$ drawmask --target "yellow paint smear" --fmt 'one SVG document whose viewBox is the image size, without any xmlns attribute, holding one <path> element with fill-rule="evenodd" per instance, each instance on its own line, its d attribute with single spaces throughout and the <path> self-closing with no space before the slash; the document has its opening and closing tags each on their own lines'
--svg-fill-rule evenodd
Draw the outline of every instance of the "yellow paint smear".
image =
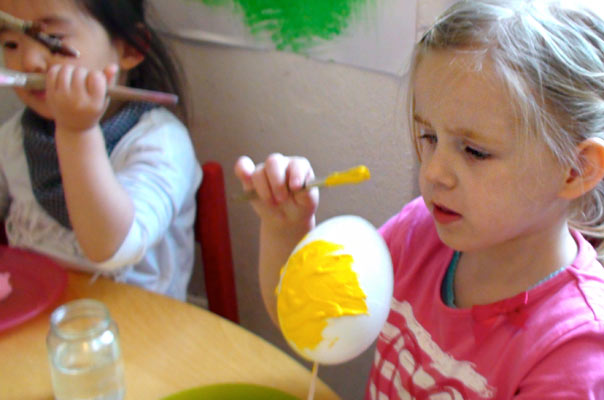
<svg viewBox="0 0 604 400">
<path fill-rule="evenodd" d="M 365 301 L 366 295 L 360 287 L 356 272 L 352 269 L 353 257 L 348 254 L 332 254 L 344 246 L 327 241 L 317 240 L 307 244 L 291 256 L 283 270 L 281 283 L 277 301 L 277 308 L 280 326 L 285 338 L 293 343 L 300 349 L 315 349 L 323 339 L 322 332 L 327 325 L 329 318 L 364 314 L 368 314 L 368 308 Z"/>
<path fill-rule="evenodd" d="M 346 171 L 336 172 L 328 176 L 325 180 L 325 186 L 332 186 L 346 184 L 355 184 L 370 179 L 370 171 L 365 165 L 361 165 L 350 169 Z"/>
</svg>

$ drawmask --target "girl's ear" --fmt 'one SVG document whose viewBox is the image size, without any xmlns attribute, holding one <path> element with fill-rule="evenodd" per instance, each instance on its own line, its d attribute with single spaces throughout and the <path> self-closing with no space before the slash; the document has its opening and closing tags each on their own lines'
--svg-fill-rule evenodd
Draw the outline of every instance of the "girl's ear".
<svg viewBox="0 0 604 400">
<path fill-rule="evenodd" d="M 577 153 L 579 168 L 573 167 L 569 168 L 559 196 L 566 199 L 571 200 L 579 197 L 593 189 L 604 177 L 604 140 L 597 138 L 590 138 L 580 143 L 577 147 Z"/>
<path fill-rule="evenodd" d="M 139 65 L 145 58 L 144 54 L 139 51 L 134 47 L 122 39 L 118 38 L 114 40 L 114 45 L 117 50 L 119 58 L 118 64 L 119 64 L 121 70 L 127 71 L 132 69 Z"/>
</svg>

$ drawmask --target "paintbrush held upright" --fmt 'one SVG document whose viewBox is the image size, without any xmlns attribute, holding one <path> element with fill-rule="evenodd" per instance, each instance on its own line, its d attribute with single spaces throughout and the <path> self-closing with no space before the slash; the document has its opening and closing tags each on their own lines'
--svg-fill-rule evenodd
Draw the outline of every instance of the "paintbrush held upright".
<svg viewBox="0 0 604 400">
<path fill-rule="evenodd" d="M 79 57 L 79 51 L 76 49 L 64 43 L 58 38 L 50 36 L 42 30 L 43 25 L 35 22 L 22 20 L 0 10 L 0 28 L 24 33 L 45 45 L 52 53 L 58 53 L 66 56 Z"/>
<path fill-rule="evenodd" d="M 127 87 L 123 86 L 110 86 L 107 91 L 108 95 L 113 99 L 119 100 L 142 101 L 146 101 L 166 105 L 173 105 L 178 103 L 178 96 L 168 93 Z M 22 87 L 35 90 L 43 90 L 45 87 L 46 75 L 37 73 L 24 73 L 3 68 L 0 68 L 0 87 Z"/>
</svg>

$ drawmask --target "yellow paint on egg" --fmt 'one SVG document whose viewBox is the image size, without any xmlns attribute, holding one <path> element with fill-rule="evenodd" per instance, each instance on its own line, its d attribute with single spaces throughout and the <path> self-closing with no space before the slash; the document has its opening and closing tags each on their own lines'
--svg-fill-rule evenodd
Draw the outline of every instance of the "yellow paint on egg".
<svg viewBox="0 0 604 400">
<path fill-rule="evenodd" d="M 365 165 L 361 165 L 350 169 L 346 171 L 336 172 L 328 176 L 325 180 L 325 186 L 332 186 L 346 184 L 356 184 L 371 178 L 370 177 L 370 171 Z"/>
<path fill-rule="evenodd" d="M 357 274 L 352 268 L 353 258 L 350 254 L 333 254 L 343 248 L 342 245 L 322 240 L 318 240 L 306 244 L 290 257 L 282 272 L 282 276 L 277 303 L 277 308 L 280 326 L 285 338 L 293 343 L 300 349 L 315 349 L 323 339 L 322 332 L 328 324 L 328 319 L 353 315 L 368 314 L 368 307 L 365 301 L 367 296 L 360 287 Z"/>
</svg>

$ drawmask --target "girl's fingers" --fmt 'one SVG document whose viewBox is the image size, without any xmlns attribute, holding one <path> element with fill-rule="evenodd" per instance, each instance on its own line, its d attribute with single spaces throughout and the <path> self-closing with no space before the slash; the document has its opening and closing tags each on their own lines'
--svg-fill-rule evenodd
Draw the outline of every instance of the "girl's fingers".
<svg viewBox="0 0 604 400">
<path fill-rule="evenodd" d="M 315 176 L 309 161 L 305 158 L 301 157 L 293 157 L 288 167 L 288 178 L 289 186 L 292 192 L 292 200 L 290 209 L 284 211 L 294 218 L 305 218 L 313 214 L 316 210 L 319 199 L 319 192 L 318 188 L 313 188 L 309 190 L 302 190 L 305 184 L 313 180 Z"/>
<path fill-rule="evenodd" d="M 71 86 L 72 81 L 72 77 L 74 70 L 74 66 L 67 64 L 62 66 L 59 71 L 55 83 L 55 90 L 62 92 L 68 92 Z"/>
<path fill-rule="evenodd" d="M 319 189 L 315 187 L 308 191 L 304 191 L 296 194 L 294 200 L 298 206 L 298 209 L 302 209 L 306 214 L 314 215 L 318 207 L 319 201 Z"/>
<path fill-rule="evenodd" d="M 56 82 L 60 68 L 60 65 L 54 65 L 47 71 L 46 84 L 46 90 L 49 95 L 54 92 L 56 86 Z"/>
<path fill-rule="evenodd" d="M 103 72 L 106 78 L 107 85 L 109 86 L 113 85 L 115 79 L 119 70 L 119 66 L 117 64 L 113 63 L 112 63 L 103 70 Z"/>
<path fill-rule="evenodd" d="M 271 204 L 275 204 L 276 202 L 269 183 L 264 164 L 258 164 L 255 170 L 251 176 L 252 187 L 257 192 L 258 198 L 264 202 L 267 202 Z"/>
<path fill-rule="evenodd" d="M 309 161 L 305 158 L 301 157 L 292 157 L 292 158 L 287 168 L 286 174 L 287 178 L 288 186 L 291 191 L 296 192 L 303 188 L 306 183 L 314 179 L 314 173 L 311 166 Z"/>
<path fill-rule="evenodd" d="M 88 71 L 84 68 L 78 67 L 73 70 L 72 76 L 72 81 L 71 83 L 72 91 L 80 97 L 86 95 L 88 91 L 87 84 Z"/>
<path fill-rule="evenodd" d="M 113 86 L 117 80 L 117 78 L 119 71 L 119 65 L 113 63 L 104 68 L 103 72 L 105 79 L 105 86 L 103 89 L 103 94 L 106 98 L 106 105 L 108 105 L 110 100 L 108 96 L 106 96 L 106 92 L 107 92 L 109 87 Z"/>
<path fill-rule="evenodd" d="M 273 197 L 278 204 L 288 199 L 289 194 L 289 189 L 287 185 L 287 173 L 290 162 L 290 159 L 285 157 L 281 154 L 277 153 L 272 153 L 267 159 L 264 164 L 264 170 L 266 179 Z"/>
<path fill-rule="evenodd" d="M 52 65 L 47 72 L 47 78 L 46 83 L 49 84 L 54 83 L 56 79 L 58 72 L 60 68 L 60 65 Z"/>
<path fill-rule="evenodd" d="M 315 178 L 312 169 L 307 159 L 299 157 L 286 157 L 277 153 L 269 155 L 265 162 L 256 165 L 248 156 L 241 156 L 236 163 L 234 169 L 237 177 L 246 191 L 254 190 L 259 198 L 251 201 L 251 205 L 259 216 L 269 224 L 274 224 L 282 228 L 291 223 L 307 223 L 314 220 L 314 214 L 317 208 L 319 196 L 317 187 L 310 190 L 301 190 L 305 181 Z"/>
<path fill-rule="evenodd" d="M 80 97 L 88 95 L 97 96 L 102 95 L 104 99 L 104 87 L 103 85 L 105 78 L 101 72 L 89 72 L 85 67 L 78 67 L 68 64 L 63 65 L 56 65 L 50 68 L 47 74 L 48 86 L 48 90 L 65 94 L 74 94 Z"/>
<path fill-rule="evenodd" d="M 93 71 L 88 73 L 85 80 L 85 86 L 88 94 L 92 99 L 100 101 L 104 103 L 106 95 L 106 77 L 102 72 L 98 71 Z"/>
<path fill-rule="evenodd" d="M 308 160 L 301 157 L 286 157 L 278 153 L 269 155 L 265 162 L 257 165 L 247 156 L 240 157 L 233 168 L 245 191 L 255 190 L 261 202 L 274 206 L 278 205 L 285 214 L 294 215 L 299 212 L 300 205 L 306 210 L 316 208 L 318 201 L 318 189 L 302 190 L 304 183 L 314 179 L 314 173 Z"/>
<path fill-rule="evenodd" d="M 235 165 L 234 170 L 236 176 L 241 183 L 244 190 L 247 191 L 252 190 L 253 188 L 251 177 L 256 167 L 253 161 L 249 157 L 245 156 L 241 156 L 237 161 Z"/>
</svg>

